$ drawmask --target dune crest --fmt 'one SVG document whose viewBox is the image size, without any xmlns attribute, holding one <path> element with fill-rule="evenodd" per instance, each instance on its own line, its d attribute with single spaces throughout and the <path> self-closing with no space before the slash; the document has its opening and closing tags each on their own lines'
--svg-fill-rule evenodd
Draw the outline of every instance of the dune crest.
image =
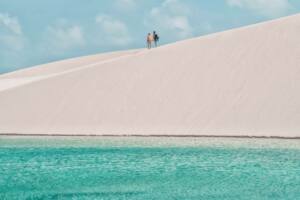
<svg viewBox="0 0 300 200">
<path fill-rule="evenodd" d="M 288 137 L 300 137 L 300 14 L 264 23 L 166 45 L 152 50 L 136 50 L 78 58 L 23 70 L 0 76 L 0 133 L 8 134 L 115 135 L 190 135 Z"/>
</svg>

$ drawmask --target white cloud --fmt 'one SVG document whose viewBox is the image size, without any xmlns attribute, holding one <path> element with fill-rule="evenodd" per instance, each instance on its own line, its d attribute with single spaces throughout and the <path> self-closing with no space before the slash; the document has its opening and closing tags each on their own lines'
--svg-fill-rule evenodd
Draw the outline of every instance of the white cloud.
<svg viewBox="0 0 300 200">
<path fill-rule="evenodd" d="M 236 7 L 244 8 L 252 10 L 262 15 L 270 18 L 277 17 L 281 16 L 287 13 L 287 12 L 291 7 L 291 3 L 290 5 L 289 0 L 226 0 L 229 6 Z"/>
<path fill-rule="evenodd" d="M 22 28 L 17 18 L 9 15 L 9 14 L 0 13 L 0 44 L 5 47 L 12 51 L 18 51 L 23 49 L 25 41 L 22 30 Z"/>
<path fill-rule="evenodd" d="M 68 50 L 72 50 L 85 46 L 86 42 L 84 36 L 82 28 L 78 25 L 72 25 L 68 24 L 68 22 L 64 20 L 61 20 L 61 21 L 55 24 L 56 25 L 49 26 L 46 30 L 45 36 L 43 45 L 47 46 L 49 51 L 53 53 L 58 52 L 63 52 Z"/>
<path fill-rule="evenodd" d="M 125 23 L 108 15 L 98 15 L 96 18 L 96 23 L 98 26 L 100 30 L 99 30 L 102 40 L 108 42 L 113 45 L 123 46 L 126 45 L 130 44 L 132 41 L 128 28 Z"/>
<path fill-rule="evenodd" d="M 21 35 L 22 33 L 21 25 L 20 24 L 17 18 L 15 17 L 13 17 L 7 14 L 0 13 L 0 28 L 1 26 L 7 29 L 13 33 L 17 35 Z"/>
<path fill-rule="evenodd" d="M 152 9 L 149 16 L 145 21 L 146 26 L 150 28 L 157 29 L 160 33 L 164 33 L 166 35 L 170 35 L 170 39 L 184 39 L 193 36 L 193 29 L 190 22 L 191 9 L 185 4 L 178 0 L 165 0 L 160 6 Z"/>
</svg>

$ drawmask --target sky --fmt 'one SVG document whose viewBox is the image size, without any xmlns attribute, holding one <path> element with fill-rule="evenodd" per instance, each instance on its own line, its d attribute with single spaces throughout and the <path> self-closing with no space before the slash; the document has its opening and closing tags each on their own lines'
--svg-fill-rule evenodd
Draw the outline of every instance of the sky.
<svg viewBox="0 0 300 200">
<path fill-rule="evenodd" d="M 155 30 L 160 34 L 161 45 L 181 40 L 252 24 L 294 14 L 300 13 L 300 0 L 294 0 L 41 0 L 0 0 L 0 74 L 40 64 L 68 58 L 105 52 L 146 47 L 145 40 L 147 33 Z"/>
</svg>

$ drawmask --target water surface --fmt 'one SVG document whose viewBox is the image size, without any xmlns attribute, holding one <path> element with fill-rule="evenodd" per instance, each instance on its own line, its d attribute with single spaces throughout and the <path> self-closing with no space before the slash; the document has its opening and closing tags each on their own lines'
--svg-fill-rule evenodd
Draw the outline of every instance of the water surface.
<svg viewBox="0 0 300 200">
<path fill-rule="evenodd" d="M 0 137 L 0 199 L 129 199 L 140 200 L 151 199 L 161 200 L 170 199 L 270 199 L 300 199 L 300 141 L 296 140 L 211 138 L 110 138 L 106 137 L 92 138 L 76 137 L 71 138 L 63 137 L 58 138 L 52 137 Z"/>
</svg>

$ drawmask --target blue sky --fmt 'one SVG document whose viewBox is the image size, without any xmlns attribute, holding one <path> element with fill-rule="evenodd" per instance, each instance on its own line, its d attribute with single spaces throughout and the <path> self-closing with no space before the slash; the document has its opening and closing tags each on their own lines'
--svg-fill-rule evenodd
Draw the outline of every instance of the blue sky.
<svg viewBox="0 0 300 200">
<path fill-rule="evenodd" d="M 148 32 L 155 30 L 159 32 L 162 44 L 242 26 L 297 13 L 300 13 L 300 0 L 294 0 L 87 0 L 0 0 L 0 73 L 3 73 L 39 64 L 72 57 L 125 49 L 145 47 L 145 37 Z"/>
</svg>

